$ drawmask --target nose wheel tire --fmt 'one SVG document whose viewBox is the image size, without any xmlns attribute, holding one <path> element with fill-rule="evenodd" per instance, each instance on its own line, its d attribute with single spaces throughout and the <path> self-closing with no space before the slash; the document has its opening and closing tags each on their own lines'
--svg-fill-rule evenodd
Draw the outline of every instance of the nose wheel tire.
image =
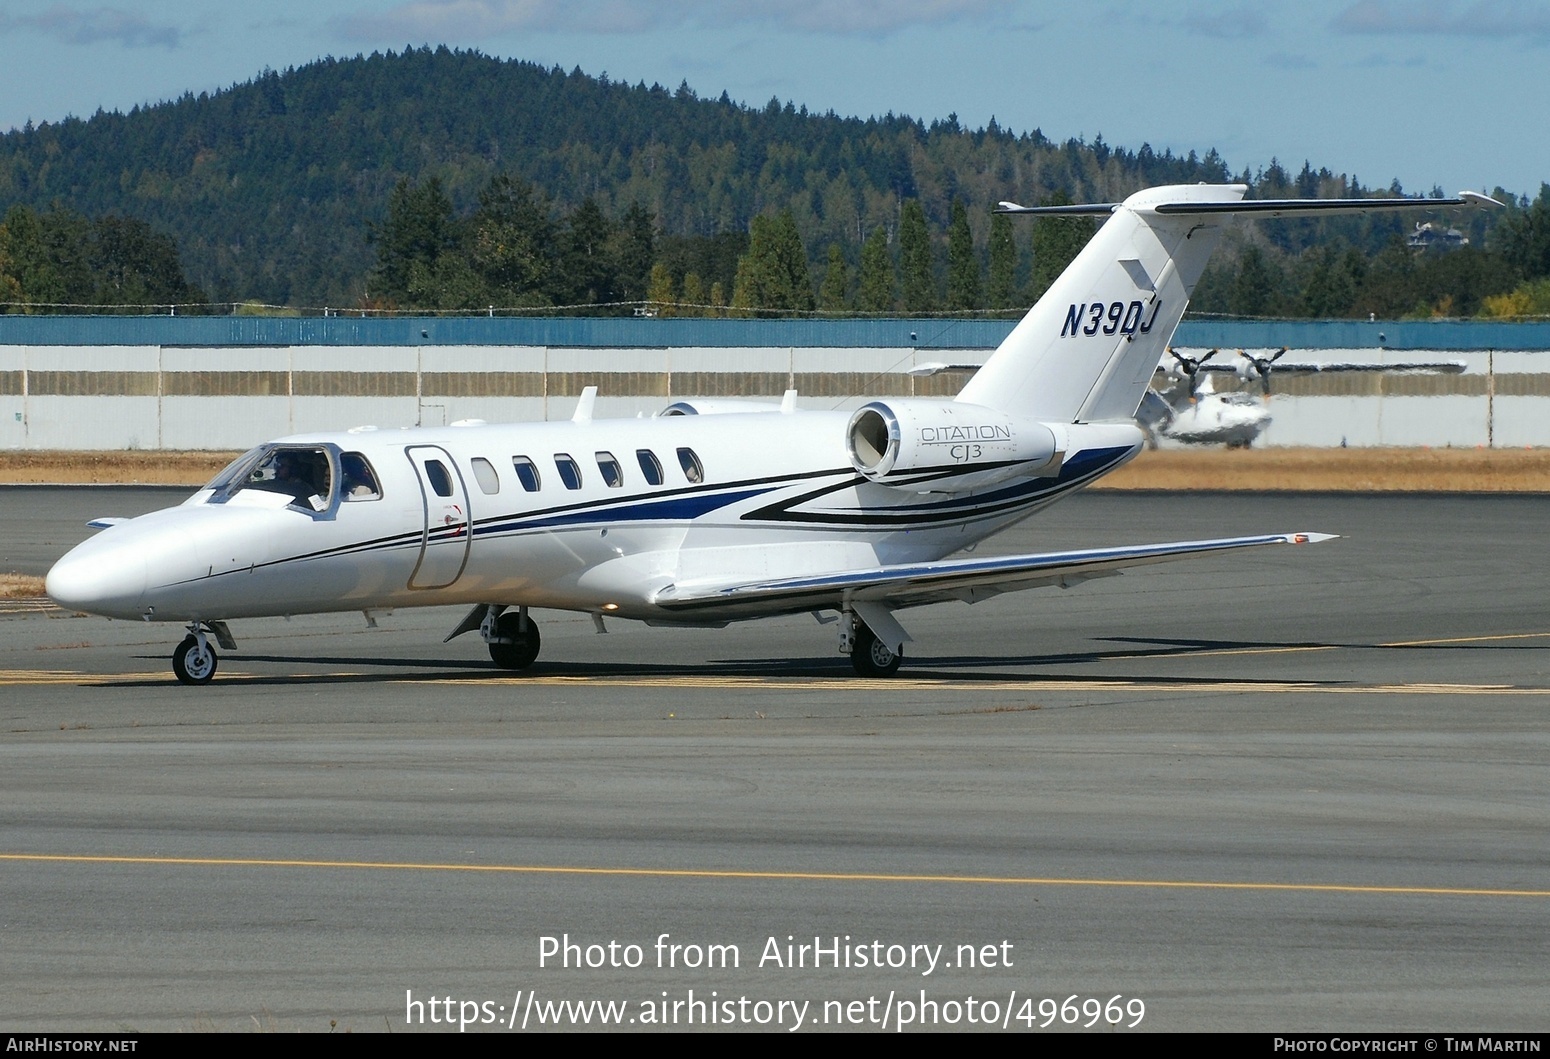
<svg viewBox="0 0 1550 1059">
<path fill-rule="evenodd" d="M 172 657 L 173 670 L 179 682 L 189 685 L 207 685 L 213 678 L 217 670 L 218 661 L 216 653 L 208 643 L 202 644 L 195 636 L 189 635 L 175 650 Z"/>
<path fill-rule="evenodd" d="M 866 677 L 884 677 L 894 675 L 902 664 L 902 652 L 895 652 L 876 637 L 871 630 L 858 624 L 851 653 L 852 664 L 857 674 Z"/>
<path fill-rule="evenodd" d="M 492 642 L 488 645 L 492 660 L 501 668 L 511 670 L 521 670 L 531 666 L 539 654 L 541 642 L 538 627 L 531 617 L 527 619 L 525 632 L 521 628 L 521 617 L 517 614 L 501 615 L 496 624 L 497 635 L 510 643 Z"/>
</svg>

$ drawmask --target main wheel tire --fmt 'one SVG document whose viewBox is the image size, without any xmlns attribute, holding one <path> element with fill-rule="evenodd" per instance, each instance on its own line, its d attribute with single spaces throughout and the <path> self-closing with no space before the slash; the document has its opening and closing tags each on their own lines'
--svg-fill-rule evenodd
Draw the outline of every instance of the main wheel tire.
<svg viewBox="0 0 1550 1059">
<path fill-rule="evenodd" d="M 865 677 L 884 677 L 894 675 L 902 664 L 902 651 L 896 653 L 885 644 L 868 628 L 858 625 L 851 654 L 852 665 L 858 674 Z"/>
<path fill-rule="evenodd" d="M 529 616 L 524 633 L 520 628 L 521 620 L 519 614 L 506 614 L 497 619 L 496 627 L 498 635 L 503 639 L 510 639 L 509 643 L 489 643 L 489 652 L 496 665 L 504 669 L 517 670 L 528 668 L 536 659 L 540 651 L 541 641 L 537 625 Z"/>
<path fill-rule="evenodd" d="M 173 670 L 179 682 L 189 685 L 207 685 L 213 678 L 217 670 L 218 662 L 216 651 L 206 643 L 202 648 L 199 640 L 190 634 L 177 648 L 172 655 Z"/>
</svg>

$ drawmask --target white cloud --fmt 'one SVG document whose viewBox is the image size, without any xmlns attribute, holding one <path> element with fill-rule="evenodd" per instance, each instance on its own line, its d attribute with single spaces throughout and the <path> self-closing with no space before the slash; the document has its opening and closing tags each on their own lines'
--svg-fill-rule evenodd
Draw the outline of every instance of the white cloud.
<svg viewBox="0 0 1550 1059">
<path fill-rule="evenodd" d="M 410 0 L 382 13 L 364 11 L 333 20 L 335 30 L 356 41 L 464 41 L 516 31 L 632 33 L 689 26 L 701 28 L 771 27 L 789 32 L 882 36 L 910 27 L 979 19 L 1012 10 L 1012 0 L 708 0 Z"/>
<path fill-rule="evenodd" d="M 38 15 L 15 16 L 0 13 L 0 33 L 18 29 L 37 32 L 65 43 L 87 45 L 107 41 L 130 47 L 152 47 L 177 48 L 184 33 L 178 26 L 152 23 L 140 14 L 109 7 L 82 9 L 57 4 Z"/>
<path fill-rule="evenodd" d="M 1357 0 L 1338 15 L 1331 24 L 1336 30 L 1350 34 L 1403 35 L 1422 34 L 1461 37 L 1550 38 L 1550 6 L 1529 0 L 1478 0 L 1472 3 L 1459 3 L 1454 0 L 1420 0 L 1404 3 L 1387 0 Z"/>
</svg>

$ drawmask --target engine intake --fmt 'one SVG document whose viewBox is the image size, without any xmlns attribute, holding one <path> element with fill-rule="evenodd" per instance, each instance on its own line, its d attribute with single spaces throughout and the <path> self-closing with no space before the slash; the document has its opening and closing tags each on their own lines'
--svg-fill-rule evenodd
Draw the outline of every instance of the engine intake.
<svg viewBox="0 0 1550 1059">
<path fill-rule="evenodd" d="M 870 481 L 952 493 L 1021 477 L 1049 476 L 1058 473 L 1065 447 L 1052 426 L 980 406 L 948 401 L 878 401 L 863 406 L 852 416 L 846 431 L 847 450 L 853 467 Z"/>
</svg>

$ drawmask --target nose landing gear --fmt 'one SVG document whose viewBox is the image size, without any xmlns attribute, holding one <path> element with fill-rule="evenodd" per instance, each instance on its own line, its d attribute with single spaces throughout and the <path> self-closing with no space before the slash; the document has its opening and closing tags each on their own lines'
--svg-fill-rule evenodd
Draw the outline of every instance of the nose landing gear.
<svg viewBox="0 0 1550 1059">
<path fill-rule="evenodd" d="M 208 642 L 202 629 L 197 628 L 182 641 L 171 656 L 174 674 L 181 683 L 189 685 L 205 685 L 212 680 L 217 670 L 218 660 L 216 653 Z"/>
<path fill-rule="evenodd" d="M 217 671 L 218 657 L 208 638 L 212 636 L 226 650 L 236 650 L 236 644 L 225 622 L 221 621 L 196 621 L 189 624 L 189 635 L 178 645 L 171 658 L 174 673 L 180 683 L 197 686 L 210 683 Z"/>
</svg>

